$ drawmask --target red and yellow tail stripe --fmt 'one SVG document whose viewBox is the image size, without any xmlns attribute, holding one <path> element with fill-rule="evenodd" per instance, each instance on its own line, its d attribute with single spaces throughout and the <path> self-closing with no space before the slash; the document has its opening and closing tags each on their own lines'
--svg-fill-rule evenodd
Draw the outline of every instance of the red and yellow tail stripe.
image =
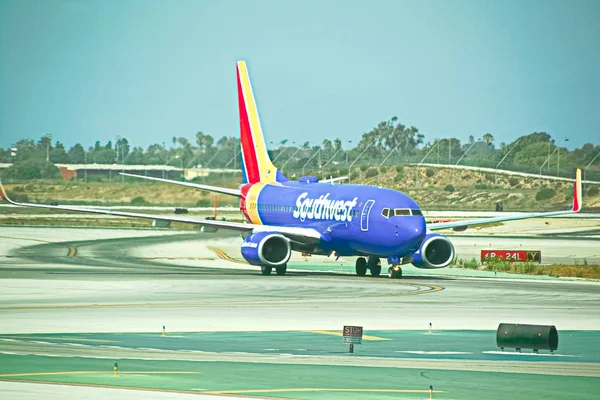
<svg viewBox="0 0 600 400">
<path fill-rule="evenodd" d="M 244 182 L 250 183 L 265 182 L 276 182 L 277 170 L 270 160 L 264 140 L 262 130 L 252 89 L 245 61 L 239 61 L 237 64 L 237 80 L 241 138 L 243 172 L 244 176 Z"/>
<path fill-rule="evenodd" d="M 576 176 L 574 188 L 573 198 L 573 202 L 572 211 L 577 212 L 579 212 L 582 208 L 582 192 L 581 173 L 581 169 L 578 168 L 576 171 Z"/>
<path fill-rule="evenodd" d="M 259 206 L 258 199 L 261 191 L 266 185 L 266 183 L 257 183 L 255 184 L 247 184 L 242 186 L 241 189 L 242 194 L 241 201 L 241 209 L 243 213 L 248 221 L 254 224 L 262 225 L 263 223 L 259 213 L 258 204 Z"/>
</svg>

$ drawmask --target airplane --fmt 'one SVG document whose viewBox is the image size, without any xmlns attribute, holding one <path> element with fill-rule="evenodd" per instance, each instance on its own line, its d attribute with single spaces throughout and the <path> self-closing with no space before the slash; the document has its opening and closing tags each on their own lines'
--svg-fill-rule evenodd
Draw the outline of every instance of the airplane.
<svg viewBox="0 0 600 400">
<path fill-rule="evenodd" d="M 22 206 L 187 223 L 242 232 L 241 255 L 248 263 L 260 267 L 261 275 L 271 275 L 274 268 L 277 275 L 285 275 L 292 251 L 315 255 L 356 256 L 355 273 L 359 276 L 365 276 L 368 270 L 372 276 L 380 276 L 382 267 L 381 258 L 387 261 L 389 278 L 402 277 L 402 266 L 410 263 L 416 267 L 425 269 L 444 268 L 451 264 L 455 257 L 455 250 L 451 240 L 435 231 L 445 229 L 463 230 L 468 227 L 498 222 L 554 216 L 579 212 L 582 207 L 581 170 L 577 168 L 572 206 L 569 210 L 433 223 L 427 224 L 419 206 L 412 198 L 402 192 L 377 186 L 334 183 L 347 177 L 334 178 L 320 181 L 315 176 L 303 176 L 296 181 L 288 180 L 270 160 L 265 143 L 246 63 L 240 60 L 236 65 L 242 164 L 242 184 L 236 189 L 129 174 L 124 175 L 219 193 L 239 198 L 241 211 L 248 223 L 211 220 L 200 220 L 177 216 L 166 216 L 88 208 L 15 202 L 10 200 L 0 182 L 0 196 L 13 205 Z"/>
</svg>

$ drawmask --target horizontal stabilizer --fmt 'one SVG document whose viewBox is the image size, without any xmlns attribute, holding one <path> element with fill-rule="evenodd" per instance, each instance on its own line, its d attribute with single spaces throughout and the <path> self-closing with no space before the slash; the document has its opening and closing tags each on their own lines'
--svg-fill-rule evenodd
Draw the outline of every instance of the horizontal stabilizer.
<svg viewBox="0 0 600 400">
<path fill-rule="evenodd" d="M 341 177 L 331 178 L 323 180 L 320 180 L 319 183 L 332 183 L 349 179 L 349 177 L 347 176 L 343 176 Z"/>
</svg>

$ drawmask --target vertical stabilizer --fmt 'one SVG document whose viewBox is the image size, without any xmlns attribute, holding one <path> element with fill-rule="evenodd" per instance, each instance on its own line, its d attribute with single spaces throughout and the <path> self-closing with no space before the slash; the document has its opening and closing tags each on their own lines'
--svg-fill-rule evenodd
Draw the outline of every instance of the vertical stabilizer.
<svg viewBox="0 0 600 400">
<path fill-rule="evenodd" d="M 237 78 L 238 96 L 240 120 L 240 138 L 242 154 L 242 174 L 244 183 L 270 182 L 283 181 L 287 180 L 279 170 L 273 165 L 268 154 L 264 139 L 256 105 L 245 61 L 237 61 Z"/>
</svg>

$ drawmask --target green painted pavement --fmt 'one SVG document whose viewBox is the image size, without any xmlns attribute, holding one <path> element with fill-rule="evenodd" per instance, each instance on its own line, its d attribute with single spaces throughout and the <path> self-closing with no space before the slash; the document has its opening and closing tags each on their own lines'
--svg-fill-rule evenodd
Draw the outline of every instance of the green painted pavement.
<svg viewBox="0 0 600 400">
<path fill-rule="evenodd" d="M 272 354 L 317 355 L 347 355 L 348 346 L 342 343 L 342 337 L 333 335 L 341 331 L 229 332 L 199 332 L 171 333 L 167 325 L 167 335 L 163 337 L 160 330 L 154 333 L 109 333 L 0 335 L 0 340 L 5 339 L 24 341 L 43 341 L 51 343 L 73 343 L 94 346 L 113 346 L 127 348 L 145 348 L 171 350 L 191 350 L 213 352 L 238 352 Z M 357 345 L 353 357 L 362 356 L 435 359 L 492 360 L 583 362 L 591 362 L 600 363 L 600 331 L 559 331 L 559 349 L 552 355 L 547 351 L 541 350 L 539 355 L 532 354 L 531 350 L 524 350 L 520 355 L 508 348 L 503 354 L 496 345 L 496 331 L 479 331 L 465 330 L 428 332 L 424 331 L 365 331 L 365 335 L 388 340 L 363 340 L 363 345 Z"/>
<path fill-rule="evenodd" d="M 519 374 L 363 367 L 214 362 L 119 360 L 119 377 L 113 377 L 113 360 L 100 359 L 27 356 L 0 354 L 0 380 L 27 381 L 142 388 L 162 390 L 190 391 L 195 393 L 210 392 L 267 396 L 277 398 L 322 399 L 350 398 L 355 399 L 387 398 L 402 399 L 425 399 L 429 397 L 427 392 L 408 393 L 401 391 L 427 390 L 430 384 L 436 391 L 433 399 L 470 399 L 515 400 L 537 398 L 568 399 L 596 399 L 600 390 L 600 381 L 596 378 L 552 376 Z"/>
</svg>

